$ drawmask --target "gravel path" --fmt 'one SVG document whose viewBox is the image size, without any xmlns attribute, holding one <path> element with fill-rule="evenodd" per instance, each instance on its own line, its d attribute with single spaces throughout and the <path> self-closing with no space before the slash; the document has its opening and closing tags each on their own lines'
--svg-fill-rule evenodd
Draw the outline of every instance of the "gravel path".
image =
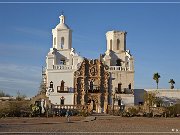
<svg viewBox="0 0 180 135">
<path fill-rule="evenodd" d="M 148 134 L 162 134 L 180 134 L 180 118 L 143 118 L 139 117 L 127 118 L 123 117 L 107 116 L 96 116 L 96 118 L 91 116 L 86 118 L 82 117 L 70 117 L 70 122 L 67 122 L 67 118 L 63 117 L 47 118 L 10 118 L 0 119 L 0 134 L 6 134 L 4 133 L 15 134 L 74 134 L 72 135 L 79 134 L 127 134 Z"/>
</svg>

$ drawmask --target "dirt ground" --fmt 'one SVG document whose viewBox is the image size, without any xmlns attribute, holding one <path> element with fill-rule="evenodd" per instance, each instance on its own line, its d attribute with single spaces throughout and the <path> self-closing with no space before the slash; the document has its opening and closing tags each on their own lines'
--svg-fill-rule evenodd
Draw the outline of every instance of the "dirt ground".
<svg viewBox="0 0 180 135">
<path fill-rule="evenodd" d="M 136 117 L 128 118 L 124 117 L 106 116 L 98 116 L 95 120 L 91 121 L 86 121 L 84 120 L 88 118 L 82 117 L 70 117 L 70 122 L 67 122 L 67 117 L 41 118 L 4 118 L 0 119 L 0 134 L 34 134 L 71 134 L 75 135 L 84 134 L 118 134 L 138 134 L 136 135 L 145 134 L 169 134 L 167 135 L 174 134 L 180 134 L 180 118 L 150 118 Z"/>
</svg>

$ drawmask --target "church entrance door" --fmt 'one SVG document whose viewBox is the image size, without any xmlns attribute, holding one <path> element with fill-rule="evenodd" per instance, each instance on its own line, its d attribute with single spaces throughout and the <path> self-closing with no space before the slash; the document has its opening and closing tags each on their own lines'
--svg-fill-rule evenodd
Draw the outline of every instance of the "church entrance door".
<svg viewBox="0 0 180 135">
<path fill-rule="evenodd" d="M 89 102 L 91 107 L 91 109 L 93 112 L 97 112 L 97 105 L 95 101 L 94 100 L 90 100 Z"/>
<path fill-rule="evenodd" d="M 91 101 L 91 102 L 93 106 L 93 111 L 96 111 L 96 104 L 94 100 Z"/>
</svg>

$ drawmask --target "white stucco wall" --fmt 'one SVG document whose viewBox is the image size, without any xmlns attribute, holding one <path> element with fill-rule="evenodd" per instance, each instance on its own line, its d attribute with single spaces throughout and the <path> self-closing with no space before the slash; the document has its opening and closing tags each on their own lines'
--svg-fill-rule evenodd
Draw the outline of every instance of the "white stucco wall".
<svg viewBox="0 0 180 135">
<path fill-rule="evenodd" d="M 52 103 L 56 105 L 60 105 L 61 96 L 62 97 L 64 97 L 64 104 L 67 105 L 74 105 L 74 93 L 47 93 L 47 95 L 49 98 L 49 99 L 51 102 Z"/>
<path fill-rule="evenodd" d="M 47 74 L 48 78 L 47 77 L 48 87 L 51 81 L 53 82 L 54 92 L 55 93 L 57 93 L 57 86 L 60 86 L 61 84 L 62 79 L 65 83 L 64 84 L 65 87 L 68 87 L 72 89 L 74 88 L 74 81 L 73 74 L 74 76 L 74 71 L 62 70 L 64 71 L 55 70 L 51 70 L 53 71 L 49 71 Z"/>
<path fill-rule="evenodd" d="M 117 96 L 121 98 L 121 105 L 130 106 L 134 106 L 134 95 L 132 94 L 117 94 Z M 118 100 L 116 100 L 115 103 L 115 105 L 118 105 Z"/>
</svg>

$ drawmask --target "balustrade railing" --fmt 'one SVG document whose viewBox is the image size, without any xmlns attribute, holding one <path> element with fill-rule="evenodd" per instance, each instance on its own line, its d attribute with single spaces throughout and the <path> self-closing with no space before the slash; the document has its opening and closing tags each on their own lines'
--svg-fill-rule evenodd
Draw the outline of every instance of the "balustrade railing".
<svg viewBox="0 0 180 135">
<path fill-rule="evenodd" d="M 57 92 L 60 93 L 65 93 L 72 92 L 70 88 L 66 86 L 63 87 L 65 88 L 61 88 L 61 86 L 57 86 Z"/>
<path fill-rule="evenodd" d="M 129 71 L 131 69 L 129 67 L 115 66 L 109 66 L 109 70 L 112 71 Z"/>
<path fill-rule="evenodd" d="M 60 109 L 73 109 L 78 110 L 89 109 L 90 106 L 86 105 L 53 105 L 53 108 Z"/>
<path fill-rule="evenodd" d="M 53 69 L 60 70 L 71 70 L 75 68 L 71 65 L 53 65 Z"/>
</svg>

